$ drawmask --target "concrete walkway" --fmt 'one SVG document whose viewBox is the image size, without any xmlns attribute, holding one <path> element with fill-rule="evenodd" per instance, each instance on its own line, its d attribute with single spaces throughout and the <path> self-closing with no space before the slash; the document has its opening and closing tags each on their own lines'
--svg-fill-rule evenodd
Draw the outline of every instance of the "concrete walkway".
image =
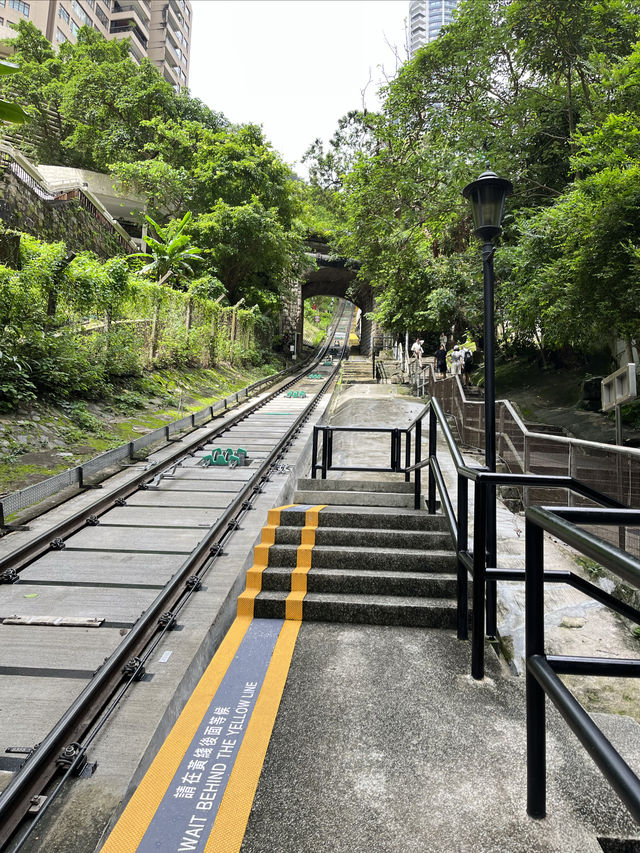
<svg viewBox="0 0 640 853">
<path fill-rule="evenodd" d="M 390 627 L 303 623 L 242 848 L 243 853 L 292 853 L 299 850 L 320 853 L 510 853 L 602 853 L 596 835 L 628 837 L 634 833 L 633 822 L 556 715 L 550 713 L 549 754 L 549 817 L 539 822 L 526 816 L 524 681 L 503 670 L 496 656 L 488 657 L 488 679 L 475 683 L 468 673 L 468 647 L 450 631 Z M 640 770 L 636 725 L 617 727 L 615 736 L 636 754 L 635 769 Z"/>
<path fill-rule="evenodd" d="M 441 853 L 543 853 L 603 853 L 597 838 L 635 839 L 640 850 L 640 831 L 552 707 L 548 716 L 548 818 L 538 822 L 526 817 L 524 682 L 487 648 L 487 679 L 476 683 L 469 677 L 470 647 L 448 630 L 303 623 L 242 848 L 245 853 L 308 851 L 331 853 L 375 851 L 437 851 Z M 409 423 L 422 406 L 420 401 L 398 395 L 394 387 L 370 385 L 344 391 L 333 410 L 332 423 L 380 425 Z M 638 774 L 640 770 L 640 729 L 631 718 L 596 714 L 596 720 Z M 354 464 L 354 453 L 384 466 L 387 455 L 387 437 L 349 435 L 333 446 L 336 464 Z M 523 558 L 522 523 L 501 506 L 499 512 L 500 550 L 514 566 Z M 442 442 L 439 450 L 449 487 L 456 483 Z M 336 473 L 332 476 L 371 478 L 371 474 Z"/>
</svg>

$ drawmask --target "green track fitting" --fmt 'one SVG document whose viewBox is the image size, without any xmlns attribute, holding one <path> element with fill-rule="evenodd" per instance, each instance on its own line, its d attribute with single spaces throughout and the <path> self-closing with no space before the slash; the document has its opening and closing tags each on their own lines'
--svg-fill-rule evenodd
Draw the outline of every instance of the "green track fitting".
<svg viewBox="0 0 640 853">
<path fill-rule="evenodd" d="M 224 451 L 219 448 L 214 448 L 210 453 L 202 457 L 202 462 L 205 467 L 212 466 L 218 466 L 223 467 L 235 462 L 236 466 L 245 466 L 248 455 L 247 450 L 243 448 L 239 448 L 234 452 L 232 448 L 228 448 Z"/>
</svg>

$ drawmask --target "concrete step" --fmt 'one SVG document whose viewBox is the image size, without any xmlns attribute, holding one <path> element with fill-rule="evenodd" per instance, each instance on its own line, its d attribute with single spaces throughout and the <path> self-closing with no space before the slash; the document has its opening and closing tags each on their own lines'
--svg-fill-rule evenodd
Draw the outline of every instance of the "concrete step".
<svg viewBox="0 0 640 853">
<path fill-rule="evenodd" d="M 434 550 L 425 552 L 414 549 L 384 548 L 361 548 L 355 549 L 344 546 L 315 546 L 311 553 L 311 567 L 338 569 L 359 569 L 366 570 L 428 572 L 454 572 L 456 568 L 456 559 L 452 550 Z M 268 554 L 268 566 L 295 566 L 297 562 L 297 545 L 271 545 Z"/>
<path fill-rule="evenodd" d="M 413 508 L 414 499 L 413 495 L 381 492 L 344 492 L 337 490 L 296 490 L 293 497 L 295 503 L 317 504 L 322 503 L 331 505 L 335 504 L 353 506 L 373 506 Z"/>
<path fill-rule="evenodd" d="M 374 595 L 348 595 L 336 593 L 307 593 L 302 604 L 302 620 L 347 623 L 393 625 L 416 627 L 456 628 L 456 601 L 448 598 L 428 598 Z M 263 591 L 254 600 L 254 615 L 258 618 L 285 618 L 285 603 L 288 593 L 269 591 Z"/>
<path fill-rule="evenodd" d="M 455 574 L 394 571 L 377 571 L 313 568 L 307 574 L 307 588 L 309 593 L 315 592 L 320 593 L 358 594 L 393 596 L 407 596 L 425 598 L 455 598 L 457 593 L 457 579 Z M 266 569 L 262 574 L 262 591 L 278 591 L 288 593 L 291 589 L 291 574 L 294 568 L 274 566 Z"/>
<path fill-rule="evenodd" d="M 438 531 L 448 531 L 445 517 L 440 514 L 430 515 L 423 511 L 403 508 L 377 507 L 358 507 L 335 504 L 327 507 L 318 513 L 318 529 L 326 527 L 348 527 L 356 529 L 371 528 L 390 530 L 397 529 L 403 530 Z M 281 512 L 280 525 L 286 527 L 290 526 L 299 527 L 306 523 L 306 509 L 289 508 Z M 314 500 L 311 505 L 321 502 Z"/>
<path fill-rule="evenodd" d="M 400 479 L 395 481 L 377 480 L 324 479 L 301 478 L 297 482 L 297 489 L 304 490 L 359 492 L 376 492 L 414 494 L 414 484 Z"/>
<path fill-rule="evenodd" d="M 315 533 L 315 542 L 316 546 L 329 545 L 349 545 L 353 547 L 380 547 L 417 548 L 427 551 L 434 549 L 445 549 L 451 546 L 451 537 L 447 531 L 420 531 L 400 529 L 383 529 L 363 528 L 355 529 L 347 527 L 318 527 Z M 301 538 L 301 527 L 286 526 L 277 528 L 275 536 L 275 544 L 299 545 Z"/>
</svg>

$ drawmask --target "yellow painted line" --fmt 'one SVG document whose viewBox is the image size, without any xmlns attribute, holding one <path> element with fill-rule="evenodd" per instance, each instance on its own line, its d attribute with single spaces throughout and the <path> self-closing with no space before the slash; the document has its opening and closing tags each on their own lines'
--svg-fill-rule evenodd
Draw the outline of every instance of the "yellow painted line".
<svg viewBox="0 0 640 853">
<path fill-rule="evenodd" d="M 203 853 L 238 853 L 241 847 L 263 764 L 283 692 L 301 622 L 285 621 L 279 636 L 259 695 L 220 805 L 212 830 Z"/>
<path fill-rule="evenodd" d="M 268 563 L 268 556 L 269 548 L 275 543 L 275 532 L 280 525 L 281 511 L 296 506 L 296 503 L 269 510 L 267 524 L 262 528 L 261 542 L 254 547 L 254 563 L 247 572 L 245 591 L 238 596 L 237 616 L 253 618 L 254 613 L 254 600 L 261 590 L 262 574 Z"/>
<path fill-rule="evenodd" d="M 291 591 L 286 600 L 285 607 L 285 620 L 302 621 L 303 601 L 307 591 L 307 575 L 311 565 L 313 548 L 315 544 L 315 536 L 319 521 L 319 512 L 328 505 L 316 505 L 306 511 L 305 516 L 305 525 L 301 533 L 301 543 L 297 551 L 297 564 L 291 576 Z"/>
<path fill-rule="evenodd" d="M 214 696 L 245 635 L 252 620 L 238 617 L 231 626 L 168 736 L 136 790 L 102 849 L 100 853 L 133 853 L 138 847 L 168 788 L 171 783 Z"/>
</svg>

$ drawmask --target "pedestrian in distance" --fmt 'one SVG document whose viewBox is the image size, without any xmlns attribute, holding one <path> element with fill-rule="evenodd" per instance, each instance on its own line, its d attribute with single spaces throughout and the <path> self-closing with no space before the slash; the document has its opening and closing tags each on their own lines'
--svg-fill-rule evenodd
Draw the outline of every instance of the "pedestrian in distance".
<svg viewBox="0 0 640 853">
<path fill-rule="evenodd" d="M 471 384 L 470 375 L 473 368 L 473 355 L 471 350 L 467 344 L 464 344 L 462 350 L 462 380 L 464 386 L 468 386 Z"/>
<path fill-rule="evenodd" d="M 459 345 L 456 344 L 453 349 L 451 356 L 451 372 L 453 376 L 459 376 L 462 374 L 463 362 L 463 356 L 461 351 Z"/>
<path fill-rule="evenodd" d="M 436 378 L 441 380 L 445 378 L 447 369 L 447 363 L 446 359 L 447 355 L 445 345 L 441 344 L 435 354 L 436 374 Z"/>
<path fill-rule="evenodd" d="M 447 334 L 444 332 L 442 332 L 439 339 L 440 345 L 444 347 L 446 351 L 447 338 Z"/>
<path fill-rule="evenodd" d="M 421 361 L 423 353 L 422 342 L 418 336 L 410 349 L 417 363 L 420 368 L 423 367 Z"/>
</svg>

